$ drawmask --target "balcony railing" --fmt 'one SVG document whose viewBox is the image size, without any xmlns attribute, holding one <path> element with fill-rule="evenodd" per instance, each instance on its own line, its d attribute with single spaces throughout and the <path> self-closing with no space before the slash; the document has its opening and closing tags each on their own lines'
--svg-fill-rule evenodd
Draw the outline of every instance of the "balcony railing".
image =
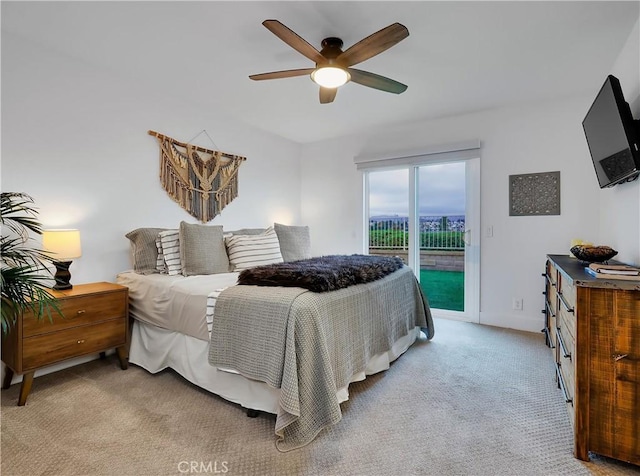
<svg viewBox="0 0 640 476">
<path fill-rule="evenodd" d="M 464 219 L 451 220 L 446 217 L 439 217 L 435 219 L 428 220 L 421 218 L 420 222 L 419 245 L 421 250 L 461 250 L 465 249 L 464 236 L 465 224 Z M 398 219 L 392 220 L 370 219 L 369 240 L 369 249 L 391 249 L 408 250 L 408 221 L 403 216 Z"/>
</svg>

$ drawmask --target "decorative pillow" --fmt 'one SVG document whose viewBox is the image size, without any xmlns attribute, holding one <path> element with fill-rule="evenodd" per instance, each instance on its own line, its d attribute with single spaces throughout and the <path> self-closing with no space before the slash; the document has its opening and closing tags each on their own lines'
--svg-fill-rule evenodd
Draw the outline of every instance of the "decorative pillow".
<svg viewBox="0 0 640 476">
<path fill-rule="evenodd" d="M 225 239 L 229 260 L 232 270 L 237 271 L 250 268 L 261 265 L 284 262 L 283 260 L 277 235 L 273 228 L 269 227 L 265 232 L 259 235 L 233 235 Z"/>
<path fill-rule="evenodd" d="M 280 244 L 280 248 L 284 262 L 287 262 L 311 258 L 311 251 L 309 226 L 290 226 L 274 223 L 274 228 Z"/>
<path fill-rule="evenodd" d="M 178 230 L 167 230 L 159 233 L 167 273 L 172 276 L 182 274 L 182 269 L 180 255 L 181 246 L 179 232 Z"/>
<path fill-rule="evenodd" d="M 155 242 L 157 250 L 156 269 L 161 274 L 166 274 L 167 272 L 164 260 L 164 255 L 162 249 L 162 244 L 161 239 L 159 234 L 156 238 Z"/>
<path fill-rule="evenodd" d="M 157 273 L 156 265 L 157 255 L 158 254 L 155 240 L 159 233 L 166 230 L 166 228 L 138 228 L 124 235 L 130 240 L 132 251 L 133 267 L 135 272 L 141 274 L 150 274 Z"/>
<path fill-rule="evenodd" d="M 228 234 L 235 235 L 258 235 L 262 234 L 267 230 L 264 228 L 243 228 L 243 229 L 228 231 L 229 232 L 224 232 L 225 236 L 225 238 Z"/>
<path fill-rule="evenodd" d="M 223 236 L 223 226 L 214 226 L 194 224 L 190 224 L 183 221 L 180 224 L 180 255 L 182 266 L 182 274 L 186 276 L 195 275 L 205 275 L 229 272 L 229 260 L 226 251 Z"/>
</svg>

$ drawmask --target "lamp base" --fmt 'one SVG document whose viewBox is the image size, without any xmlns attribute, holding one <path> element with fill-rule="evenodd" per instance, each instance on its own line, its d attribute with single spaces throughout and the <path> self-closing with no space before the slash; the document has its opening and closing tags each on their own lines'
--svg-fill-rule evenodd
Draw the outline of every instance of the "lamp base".
<svg viewBox="0 0 640 476">
<path fill-rule="evenodd" d="M 53 263 L 56 268 L 56 272 L 54 276 L 55 284 L 52 289 L 57 290 L 65 290 L 70 289 L 73 287 L 70 283 L 71 273 L 69 272 L 69 268 L 73 261 L 54 261 Z"/>
</svg>

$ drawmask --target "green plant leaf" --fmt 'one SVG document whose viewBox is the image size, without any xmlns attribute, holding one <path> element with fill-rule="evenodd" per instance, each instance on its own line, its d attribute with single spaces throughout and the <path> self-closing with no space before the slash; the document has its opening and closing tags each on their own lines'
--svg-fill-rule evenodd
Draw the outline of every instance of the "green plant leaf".
<svg viewBox="0 0 640 476">
<path fill-rule="evenodd" d="M 42 228 L 37 219 L 37 210 L 30 195 L 18 192 L 2 192 L 0 202 L 0 222 L 3 228 L 0 243 L 0 249 L 2 265 L 1 272 L 2 303 L 1 310 L 1 324 L 3 335 L 16 323 L 17 317 L 30 310 L 36 318 L 41 319 L 46 315 L 52 321 L 52 310 L 61 315 L 56 298 L 51 293 L 48 285 L 53 276 L 46 264 L 53 260 L 40 249 L 29 246 L 30 233 L 42 234 Z"/>
</svg>

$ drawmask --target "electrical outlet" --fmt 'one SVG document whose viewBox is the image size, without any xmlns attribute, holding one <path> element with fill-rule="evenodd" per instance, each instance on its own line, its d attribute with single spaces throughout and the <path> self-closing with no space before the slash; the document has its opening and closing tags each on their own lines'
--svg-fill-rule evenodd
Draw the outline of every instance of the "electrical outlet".
<svg viewBox="0 0 640 476">
<path fill-rule="evenodd" d="M 523 310 L 523 298 L 518 298 L 514 297 L 512 300 L 512 309 L 515 310 L 519 310 L 519 311 Z"/>
<path fill-rule="evenodd" d="M 486 229 L 486 237 L 493 237 L 493 226 L 488 226 Z"/>
</svg>

